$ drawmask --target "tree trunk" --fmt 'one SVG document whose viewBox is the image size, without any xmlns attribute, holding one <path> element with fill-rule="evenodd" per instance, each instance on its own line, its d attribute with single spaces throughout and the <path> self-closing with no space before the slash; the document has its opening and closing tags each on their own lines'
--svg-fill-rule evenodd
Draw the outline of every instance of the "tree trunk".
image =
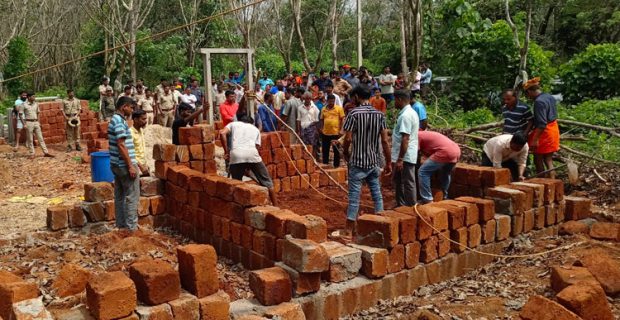
<svg viewBox="0 0 620 320">
<path fill-rule="evenodd" d="M 309 62 L 307 51 L 303 35 L 301 31 L 301 0 L 292 0 L 290 1 L 293 13 L 293 18 L 295 30 L 299 40 L 303 63 L 305 68 L 310 72 L 314 71 Z"/>
<path fill-rule="evenodd" d="M 400 37 L 401 59 L 401 69 L 405 77 L 406 85 L 408 85 L 411 79 L 408 75 L 409 71 L 407 63 L 406 37 L 405 26 L 405 10 L 403 10 L 401 10 L 400 19 Z M 404 9 L 405 3 L 403 0 L 403 9 Z M 415 73 L 413 76 L 415 77 Z"/>
<path fill-rule="evenodd" d="M 421 0 L 409 0 L 409 5 L 411 10 L 413 21 L 413 37 L 412 42 L 413 46 L 412 55 L 412 70 L 417 70 L 420 62 L 422 46 L 423 34 L 422 9 Z"/>
<path fill-rule="evenodd" d="M 546 33 L 547 28 L 549 23 L 549 21 L 556 7 L 556 4 L 551 4 L 547 10 L 547 11 L 543 20 L 540 25 L 538 33 L 540 36 L 544 36 Z"/>
</svg>

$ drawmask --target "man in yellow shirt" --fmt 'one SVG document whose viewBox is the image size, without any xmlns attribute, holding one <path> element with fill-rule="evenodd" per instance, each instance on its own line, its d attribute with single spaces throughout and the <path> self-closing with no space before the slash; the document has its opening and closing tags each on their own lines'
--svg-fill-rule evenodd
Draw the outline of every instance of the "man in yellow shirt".
<svg viewBox="0 0 620 320">
<path fill-rule="evenodd" d="M 343 120 L 345 116 L 343 107 L 339 105 L 335 105 L 336 98 L 333 94 L 327 95 L 327 104 L 321 111 L 320 120 L 321 144 L 322 156 L 323 164 L 329 164 L 329 150 L 331 145 L 334 155 L 333 164 L 336 169 L 340 164 L 340 153 L 336 145 L 332 145 L 332 141 L 339 138 L 343 123 Z"/>
<path fill-rule="evenodd" d="M 142 176 L 149 176 L 149 169 L 146 160 L 146 149 L 143 128 L 146 127 L 147 121 L 147 115 L 144 110 L 138 109 L 133 112 L 132 115 L 133 125 L 130 129 L 133 140 L 135 155 L 138 166 L 140 169 Z"/>
</svg>

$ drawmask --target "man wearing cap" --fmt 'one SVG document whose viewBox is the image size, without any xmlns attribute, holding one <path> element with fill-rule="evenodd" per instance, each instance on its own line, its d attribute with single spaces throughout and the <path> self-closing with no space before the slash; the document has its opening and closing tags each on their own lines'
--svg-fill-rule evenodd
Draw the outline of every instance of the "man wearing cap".
<svg viewBox="0 0 620 320">
<path fill-rule="evenodd" d="M 72 152 L 72 146 L 75 145 L 76 151 L 81 151 L 80 140 L 80 127 L 79 116 L 81 112 L 81 105 L 80 100 L 75 98 L 73 90 L 69 89 L 67 92 L 67 99 L 63 99 L 63 108 L 62 112 L 65 119 L 66 136 L 67 142 L 67 152 Z"/>
<path fill-rule="evenodd" d="M 158 112 L 158 121 L 161 126 L 167 127 L 171 127 L 174 120 L 175 109 L 177 105 L 177 103 L 173 94 L 170 90 L 170 86 L 166 83 L 164 85 L 164 90 L 162 94 L 158 96 L 157 110 Z"/>
<path fill-rule="evenodd" d="M 39 106 L 35 99 L 36 99 L 34 92 L 27 92 L 27 101 L 19 106 L 19 115 L 20 119 L 26 126 L 27 140 L 26 144 L 29 148 L 30 154 L 30 159 L 34 158 L 35 154 L 33 136 L 35 134 L 45 157 L 55 157 L 49 153 L 43 138 L 41 127 L 38 119 L 39 113 Z"/>
<path fill-rule="evenodd" d="M 108 91 L 113 92 L 113 88 L 109 84 L 109 78 L 105 76 L 104 76 L 101 83 L 98 88 L 100 100 L 100 116 L 103 120 L 107 120 L 105 119 L 104 106 L 104 98 L 108 96 Z M 114 109 L 114 107 L 111 108 Z M 113 109 L 112 112 L 114 112 Z"/>
<path fill-rule="evenodd" d="M 528 141 L 529 147 L 533 154 L 537 172 L 538 174 L 546 170 L 550 170 L 549 175 L 550 178 L 555 178 L 555 174 L 552 155 L 560 149 L 560 136 L 558 123 L 557 121 L 558 115 L 555 98 L 549 94 L 543 93 L 540 88 L 540 78 L 536 77 L 527 81 L 523 86 L 526 95 L 530 100 L 534 101 L 534 107 L 533 130 L 530 132 Z"/>
</svg>

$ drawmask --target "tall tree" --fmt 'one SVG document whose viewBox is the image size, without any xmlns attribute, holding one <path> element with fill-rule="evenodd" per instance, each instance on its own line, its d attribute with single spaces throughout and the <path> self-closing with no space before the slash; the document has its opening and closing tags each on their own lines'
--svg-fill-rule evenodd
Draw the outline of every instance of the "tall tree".
<svg viewBox="0 0 620 320">
<path fill-rule="evenodd" d="M 532 0 L 527 0 L 526 4 L 527 20 L 526 18 L 525 32 L 523 41 L 523 45 L 522 45 L 519 37 L 519 33 L 517 27 L 513 21 L 510 12 L 510 5 L 509 0 L 505 0 L 505 6 L 506 20 L 513 32 L 513 40 L 516 46 L 519 50 L 520 59 L 518 75 L 515 79 L 514 88 L 516 89 L 520 83 L 525 81 L 529 78 L 526 70 L 527 64 L 527 58 L 529 46 L 531 30 L 532 20 Z"/>
</svg>

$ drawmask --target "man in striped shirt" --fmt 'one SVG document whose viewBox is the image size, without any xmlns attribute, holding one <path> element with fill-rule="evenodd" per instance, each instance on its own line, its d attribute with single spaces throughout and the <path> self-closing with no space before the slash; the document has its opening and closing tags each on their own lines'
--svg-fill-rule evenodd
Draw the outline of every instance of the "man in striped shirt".
<svg viewBox="0 0 620 320">
<path fill-rule="evenodd" d="M 503 91 L 502 98 L 503 102 L 502 113 L 504 120 L 503 133 L 513 134 L 520 131 L 525 133 L 529 132 L 532 125 L 533 115 L 528 106 L 519 101 L 514 90 L 512 89 L 507 89 Z"/>
<path fill-rule="evenodd" d="M 138 174 L 139 170 L 135 154 L 135 150 L 130 129 L 127 124 L 126 120 L 132 113 L 136 103 L 131 97 L 120 97 L 116 104 L 116 111 L 109 122 L 108 129 L 109 148 L 111 169 L 114 175 L 114 199 L 116 226 L 119 228 L 124 228 L 134 231 L 137 227 L 137 207 L 140 195 Z"/>
<path fill-rule="evenodd" d="M 375 109 L 369 102 L 371 91 L 367 86 L 360 85 L 352 90 L 351 95 L 353 100 L 357 107 L 351 110 L 345 119 L 343 128 L 345 132 L 345 138 L 343 146 L 345 159 L 348 163 L 348 170 L 349 202 L 347 212 L 347 223 L 344 237 L 350 237 L 353 233 L 358 215 L 361 188 L 364 181 L 368 184 L 374 204 L 375 213 L 383 212 L 383 201 L 381 192 L 380 179 L 382 160 L 380 154 L 382 148 L 385 160 L 384 174 L 390 175 L 392 170 L 390 148 L 388 142 L 388 133 L 385 116 L 382 112 Z"/>
</svg>

